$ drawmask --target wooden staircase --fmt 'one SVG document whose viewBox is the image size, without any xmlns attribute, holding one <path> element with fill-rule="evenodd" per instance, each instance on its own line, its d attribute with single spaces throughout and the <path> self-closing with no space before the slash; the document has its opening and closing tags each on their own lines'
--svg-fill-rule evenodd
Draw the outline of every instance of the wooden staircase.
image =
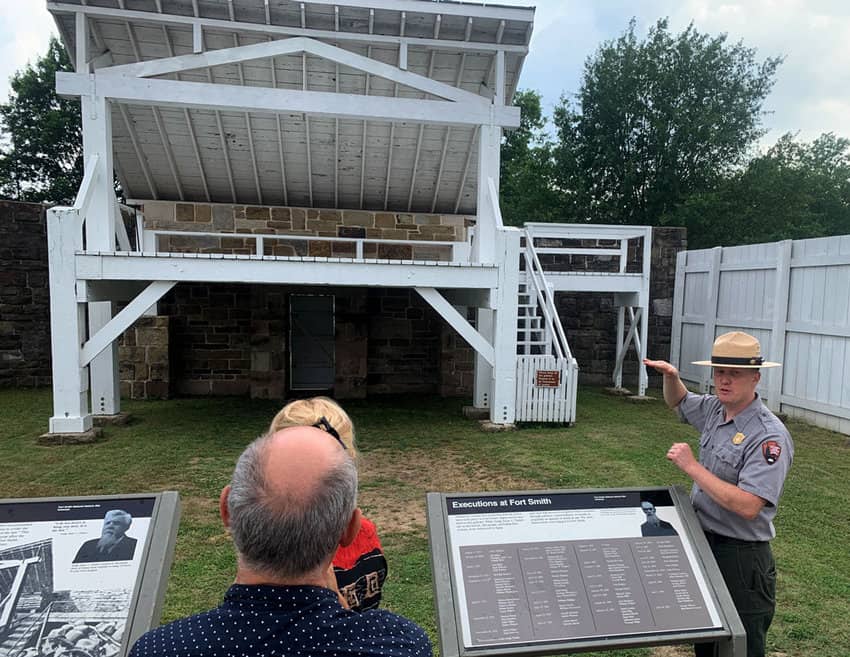
<svg viewBox="0 0 850 657">
<path fill-rule="evenodd" d="M 521 252 L 517 331 L 516 422 L 548 422 L 571 423 L 575 421 L 575 415 L 578 366 L 572 354 L 556 309 L 553 288 L 547 281 L 530 236 L 523 230 L 524 243 Z"/>
</svg>

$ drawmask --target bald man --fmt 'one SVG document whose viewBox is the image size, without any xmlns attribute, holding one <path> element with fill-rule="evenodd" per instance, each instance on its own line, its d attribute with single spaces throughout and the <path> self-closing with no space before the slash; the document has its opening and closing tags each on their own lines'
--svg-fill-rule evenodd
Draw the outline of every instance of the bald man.
<svg viewBox="0 0 850 657">
<path fill-rule="evenodd" d="M 338 593 L 331 563 L 337 548 L 351 543 L 359 530 L 361 513 L 356 504 L 357 470 L 344 445 L 322 429 L 311 427 L 291 427 L 256 439 L 239 457 L 230 483 L 220 494 L 220 512 L 224 524 L 230 531 L 236 551 L 237 574 L 220 607 L 169 624 L 144 634 L 131 650 L 130 657 L 192 657 L 254 655 L 312 656 L 318 654 L 375 657 L 432 657 L 431 643 L 424 631 L 413 622 L 379 608 L 359 613 L 347 609 Z"/>
</svg>

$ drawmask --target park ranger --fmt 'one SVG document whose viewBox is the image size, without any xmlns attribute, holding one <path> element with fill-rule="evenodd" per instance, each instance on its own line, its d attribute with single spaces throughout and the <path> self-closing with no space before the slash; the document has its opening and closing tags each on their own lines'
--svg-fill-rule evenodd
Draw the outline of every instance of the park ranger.
<svg viewBox="0 0 850 657">
<path fill-rule="evenodd" d="M 760 368 L 780 366 L 761 358 L 759 340 L 744 332 L 730 332 L 715 339 L 710 361 L 698 361 L 693 364 L 713 367 L 714 395 L 697 395 L 686 390 L 676 368 L 666 361 L 643 360 L 663 375 L 663 394 L 667 406 L 678 409 L 681 418 L 701 432 L 698 461 L 687 442 L 673 443 L 666 456 L 693 480 L 691 500 L 747 633 L 747 657 L 764 657 L 765 638 L 774 614 L 776 576 L 770 541 L 775 535 L 773 519 L 793 457 L 794 445 L 786 427 L 763 403 L 756 391 L 760 378 Z M 696 657 L 707 657 L 713 654 L 714 644 L 696 644 Z"/>
</svg>

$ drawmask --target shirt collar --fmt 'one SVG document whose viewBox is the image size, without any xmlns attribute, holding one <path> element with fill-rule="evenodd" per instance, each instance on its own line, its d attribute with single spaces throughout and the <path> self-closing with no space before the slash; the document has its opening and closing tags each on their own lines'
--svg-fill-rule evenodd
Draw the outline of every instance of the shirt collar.
<svg viewBox="0 0 850 657">
<path fill-rule="evenodd" d="M 250 602 L 255 603 L 269 603 L 278 605 L 282 602 L 315 602 L 326 598 L 332 601 L 338 600 L 336 593 L 327 588 L 315 586 L 283 586 L 261 585 L 246 585 L 234 584 L 227 591 L 224 598 L 225 602 L 238 603 Z"/>
<path fill-rule="evenodd" d="M 754 398 L 751 403 L 733 418 L 730 422 L 734 423 L 735 427 L 739 430 L 741 430 L 748 424 L 751 419 L 757 415 L 762 405 L 761 399 L 757 391 Z M 725 416 L 725 409 L 720 405 L 720 424 L 725 424 L 724 418 Z"/>
</svg>

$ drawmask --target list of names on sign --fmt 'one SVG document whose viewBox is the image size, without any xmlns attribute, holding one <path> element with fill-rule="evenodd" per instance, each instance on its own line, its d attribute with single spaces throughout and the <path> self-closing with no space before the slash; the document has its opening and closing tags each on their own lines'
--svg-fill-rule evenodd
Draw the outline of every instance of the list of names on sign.
<svg viewBox="0 0 850 657">
<path fill-rule="evenodd" d="M 467 546 L 460 548 L 460 554 L 472 646 L 579 638 L 598 635 L 631 634 L 713 626 L 712 620 L 678 536 Z"/>
</svg>

